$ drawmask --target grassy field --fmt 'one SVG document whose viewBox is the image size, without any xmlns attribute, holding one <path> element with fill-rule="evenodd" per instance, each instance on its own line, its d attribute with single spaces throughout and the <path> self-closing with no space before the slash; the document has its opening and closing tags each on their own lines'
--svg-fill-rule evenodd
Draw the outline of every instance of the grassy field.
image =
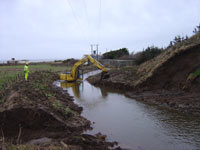
<svg viewBox="0 0 200 150">
<path fill-rule="evenodd" d="M 20 79 L 24 74 L 24 66 L 22 65 L 13 65 L 11 66 L 0 66 L 0 90 L 4 89 L 2 88 L 9 86 L 7 85 L 12 85 L 12 83 Z M 31 72 L 40 71 L 48 70 L 54 72 L 59 72 L 68 71 L 72 68 L 70 67 L 58 65 L 44 64 L 39 64 L 35 65 L 29 65 L 30 74 Z"/>
</svg>

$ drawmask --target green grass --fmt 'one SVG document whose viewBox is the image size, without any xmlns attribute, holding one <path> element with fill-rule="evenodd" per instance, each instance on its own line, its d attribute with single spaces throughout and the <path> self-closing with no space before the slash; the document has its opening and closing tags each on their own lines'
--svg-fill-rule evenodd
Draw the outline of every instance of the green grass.
<svg viewBox="0 0 200 150">
<path fill-rule="evenodd" d="M 192 74 L 191 72 L 187 79 L 188 80 L 193 80 L 197 78 L 199 75 L 200 77 L 200 68 L 196 69 Z"/>
<path fill-rule="evenodd" d="M 60 108 L 64 107 L 59 101 L 55 100 L 52 104 L 54 108 L 58 109 L 62 109 Z"/>
<path fill-rule="evenodd" d="M 198 68 L 193 74 L 194 78 L 198 77 L 200 74 L 200 68 Z"/>
<path fill-rule="evenodd" d="M 24 66 L 22 65 L 13 65 L 11 66 L 0 66 L 0 90 L 1 90 L 10 85 L 12 85 L 12 83 L 18 80 L 24 76 Z M 68 71 L 72 68 L 71 67 L 55 65 L 47 64 L 39 64 L 35 65 L 29 65 L 30 74 L 31 73 L 37 71 L 44 71 L 46 70 L 54 72 L 59 72 Z"/>
<path fill-rule="evenodd" d="M 1 69 L 0 74 L 0 90 L 3 89 L 3 88 L 8 86 L 9 85 L 10 85 L 14 82 L 18 80 L 19 80 L 20 76 L 24 75 L 22 73 L 24 72 L 16 71 L 13 72 L 9 71 L 2 71 Z"/>
<path fill-rule="evenodd" d="M 67 120 L 71 115 L 75 114 L 75 111 L 71 110 L 70 107 L 67 106 L 66 108 L 62 103 L 61 105 L 60 101 L 56 100 L 55 99 L 52 103 L 52 106 L 56 109 L 62 111 L 63 111 L 64 114 Z"/>
<path fill-rule="evenodd" d="M 31 71 L 46 70 L 50 70 L 56 72 L 63 71 L 71 69 L 71 67 L 55 65 L 47 64 L 39 64 L 35 65 L 29 65 L 30 72 Z M 24 67 L 23 65 L 14 65 L 10 66 L 0 66 L 0 70 L 3 71 L 17 71 L 15 70 L 19 71 L 23 71 Z"/>
</svg>

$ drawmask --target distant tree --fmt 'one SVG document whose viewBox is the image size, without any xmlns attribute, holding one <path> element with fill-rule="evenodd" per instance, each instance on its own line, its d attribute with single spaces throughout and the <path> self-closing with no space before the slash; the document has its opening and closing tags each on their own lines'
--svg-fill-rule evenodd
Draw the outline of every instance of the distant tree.
<svg viewBox="0 0 200 150">
<path fill-rule="evenodd" d="M 186 34 L 185 40 L 188 40 L 189 38 Z"/>
<path fill-rule="evenodd" d="M 200 32 L 200 23 L 197 27 L 197 31 Z"/>
<path fill-rule="evenodd" d="M 175 36 L 174 41 L 173 40 L 174 44 L 176 44 L 178 40 L 177 36 Z"/>
<path fill-rule="evenodd" d="M 159 48 L 154 46 L 150 46 L 152 47 L 148 47 L 141 52 L 135 54 L 135 63 L 138 65 L 155 57 L 162 53 L 164 50 L 163 48 Z"/>
<path fill-rule="evenodd" d="M 195 27 L 193 33 L 195 33 L 195 34 L 200 32 L 200 23 L 199 25 Z"/>
<path fill-rule="evenodd" d="M 197 34 L 195 33 L 197 33 L 197 29 L 195 27 L 193 33 Z"/>
<path fill-rule="evenodd" d="M 127 48 L 123 48 L 116 50 L 112 50 L 109 52 L 104 53 L 103 55 L 103 59 L 117 59 L 125 55 L 129 55 L 129 52 Z"/>
<path fill-rule="evenodd" d="M 183 36 L 181 37 L 179 34 L 177 37 L 176 35 L 173 41 L 174 44 L 180 43 L 186 39 L 189 39 L 188 38 L 188 36 L 186 36 L 186 38 Z M 171 42 L 170 41 L 170 43 L 171 43 Z"/>
<path fill-rule="evenodd" d="M 170 41 L 169 47 L 168 45 L 167 48 L 165 49 L 167 49 L 173 46 L 173 41 Z"/>
<path fill-rule="evenodd" d="M 181 37 L 179 34 L 177 37 L 177 43 L 180 43 L 182 38 Z"/>
</svg>

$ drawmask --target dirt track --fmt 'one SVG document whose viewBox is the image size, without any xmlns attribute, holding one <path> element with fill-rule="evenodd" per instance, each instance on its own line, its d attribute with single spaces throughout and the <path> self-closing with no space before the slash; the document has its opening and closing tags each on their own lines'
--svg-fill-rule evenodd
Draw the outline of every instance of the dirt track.
<svg viewBox="0 0 200 150">
<path fill-rule="evenodd" d="M 53 81 L 57 80 L 59 79 L 58 75 L 51 72 L 36 72 L 31 74 L 28 82 L 21 80 L 12 87 L 0 92 L 4 92 L 3 102 L 0 104 L 1 136 L 1 149 L 12 149 L 13 146 L 17 149 L 61 149 L 80 150 L 78 149 L 92 150 L 96 149 L 101 150 L 112 149 L 108 148 L 116 143 L 110 143 L 105 141 L 105 136 L 99 134 L 97 137 L 85 134 L 82 134 L 85 129 L 90 129 L 90 121 L 87 120 L 80 115 L 82 110 L 82 108 L 77 105 L 73 103 L 73 98 L 66 93 L 52 85 Z"/>
</svg>

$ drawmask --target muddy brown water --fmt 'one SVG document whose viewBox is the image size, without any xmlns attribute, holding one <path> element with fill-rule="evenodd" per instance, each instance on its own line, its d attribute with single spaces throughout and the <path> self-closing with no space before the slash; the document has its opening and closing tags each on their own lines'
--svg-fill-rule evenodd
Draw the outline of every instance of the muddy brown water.
<svg viewBox="0 0 200 150">
<path fill-rule="evenodd" d="M 95 124 L 92 124 L 93 130 L 86 132 L 90 134 L 95 134 L 99 132 L 107 135 L 107 141 L 118 141 L 121 147 L 133 150 L 200 150 L 200 119 L 196 117 L 191 116 L 187 116 L 187 117 L 177 113 L 169 111 L 160 107 L 155 106 L 151 106 L 131 99 L 124 96 L 122 91 L 117 91 L 113 86 L 113 89 L 99 88 L 95 87 L 86 81 L 85 79 L 89 76 L 99 73 L 99 71 L 94 71 L 84 75 L 84 81 L 80 83 L 69 84 L 60 82 L 59 81 L 55 82 L 56 85 L 63 87 L 63 90 L 68 90 L 68 93 L 75 98 L 76 103 L 83 107 L 82 115 L 89 120 Z"/>
</svg>

